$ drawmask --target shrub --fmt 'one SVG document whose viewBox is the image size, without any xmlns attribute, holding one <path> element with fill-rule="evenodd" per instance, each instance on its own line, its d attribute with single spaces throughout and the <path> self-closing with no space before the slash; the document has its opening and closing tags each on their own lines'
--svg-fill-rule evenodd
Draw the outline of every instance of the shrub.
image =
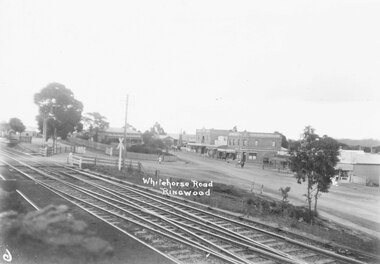
<svg viewBox="0 0 380 264">
<path fill-rule="evenodd" d="M 56 258 L 63 259 L 57 263 L 95 263 L 113 255 L 113 249 L 109 243 L 93 235 L 87 228 L 87 224 L 83 221 L 75 220 L 68 212 L 68 207 L 63 205 L 59 206 L 50 205 L 38 211 L 31 212 L 25 215 L 21 215 L 10 212 L 0 214 L 0 223 L 7 223 L 0 226 L 0 234 L 6 242 L 8 244 L 24 252 L 26 258 L 32 257 L 39 252 L 43 252 L 44 257 L 54 256 Z M 39 261 L 43 263 L 47 261 L 42 259 Z"/>
<path fill-rule="evenodd" d="M 0 189 L 0 212 L 10 211 L 14 211 L 22 213 L 26 213 L 26 209 L 21 202 L 21 200 L 19 194 L 14 191 L 8 192 L 10 191 L 6 191 L 1 188 Z"/>
<path fill-rule="evenodd" d="M 151 148 L 148 146 L 144 144 L 145 145 L 132 145 L 128 150 L 128 151 L 133 152 L 139 153 L 152 154 L 158 154 L 156 155 L 162 154 L 162 150 L 158 148 Z"/>
<path fill-rule="evenodd" d="M 227 194 L 239 197 L 243 196 L 243 192 L 235 187 L 236 186 L 231 185 L 219 184 L 215 184 L 213 188 L 213 191 L 216 192 Z"/>
<path fill-rule="evenodd" d="M 282 196 L 282 200 L 283 202 L 287 202 L 288 194 L 290 192 L 291 188 L 287 186 L 288 187 L 282 188 L 282 187 L 278 190 L 280 191 Z"/>
</svg>

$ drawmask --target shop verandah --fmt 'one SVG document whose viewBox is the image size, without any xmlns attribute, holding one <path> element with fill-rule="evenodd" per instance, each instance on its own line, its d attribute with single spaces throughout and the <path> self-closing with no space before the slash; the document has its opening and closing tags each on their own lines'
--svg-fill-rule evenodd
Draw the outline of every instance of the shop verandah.
<svg viewBox="0 0 380 264">
<path fill-rule="evenodd" d="M 228 162 L 236 161 L 237 162 L 243 161 L 247 163 L 250 163 L 262 166 L 266 168 L 269 168 L 281 170 L 289 170 L 288 163 L 288 155 L 284 154 L 281 152 L 260 150 L 248 149 L 232 149 L 225 145 L 218 146 L 201 143 L 191 143 L 187 145 L 188 151 L 199 154 L 206 157 L 216 159 L 224 160 Z"/>
<path fill-rule="evenodd" d="M 229 160 L 235 160 L 237 156 L 236 150 L 230 149 L 225 145 L 219 146 L 205 144 L 199 143 L 189 143 L 187 146 L 190 151 L 193 152 L 212 158 L 218 159 Z"/>
</svg>

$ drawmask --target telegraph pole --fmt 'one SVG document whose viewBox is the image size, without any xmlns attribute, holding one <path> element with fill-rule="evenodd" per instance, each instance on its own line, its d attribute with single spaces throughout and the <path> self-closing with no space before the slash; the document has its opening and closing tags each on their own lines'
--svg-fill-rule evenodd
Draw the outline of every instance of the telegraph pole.
<svg viewBox="0 0 380 264">
<path fill-rule="evenodd" d="M 123 161 L 123 168 L 125 171 L 125 162 L 127 154 L 127 124 L 128 108 L 128 102 L 129 96 L 127 93 L 126 100 L 125 119 L 124 134 L 124 144 Z"/>
<path fill-rule="evenodd" d="M 45 146 L 47 143 L 47 119 L 46 114 L 44 114 L 43 121 L 43 140 Z"/>
</svg>

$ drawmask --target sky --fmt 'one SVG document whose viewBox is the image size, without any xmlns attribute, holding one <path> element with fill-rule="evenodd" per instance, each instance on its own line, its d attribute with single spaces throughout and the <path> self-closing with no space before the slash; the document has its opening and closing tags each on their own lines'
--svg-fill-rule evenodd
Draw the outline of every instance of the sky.
<svg viewBox="0 0 380 264">
<path fill-rule="evenodd" d="M 201 128 L 230 129 L 236 125 L 239 131 L 266 132 L 279 131 L 289 138 L 298 139 L 305 126 L 310 125 L 315 128 L 317 134 L 340 138 L 362 139 L 367 138 L 380 139 L 380 33 L 380 1 L 357 0 L 244 1 L 204 0 L 149 1 L 49 0 L 0 0 L 0 121 L 7 121 L 13 117 L 20 118 L 25 125 L 35 127 L 38 110 L 32 99 L 35 94 L 52 82 L 64 84 L 84 105 L 84 112 L 98 112 L 107 117 L 112 128 L 124 126 L 126 95 L 129 95 L 127 122 L 142 132 L 159 122 L 166 132 L 195 134 L 195 130 Z"/>
</svg>

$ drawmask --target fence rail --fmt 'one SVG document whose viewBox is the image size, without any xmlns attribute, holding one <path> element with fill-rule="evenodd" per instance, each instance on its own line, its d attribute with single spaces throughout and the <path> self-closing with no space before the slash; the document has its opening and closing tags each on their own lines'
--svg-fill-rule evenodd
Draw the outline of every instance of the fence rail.
<svg viewBox="0 0 380 264">
<path fill-rule="evenodd" d="M 96 166 L 113 166 L 117 167 L 118 165 L 118 160 L 116 159 L 107 159 L 95 157 L 78 156 L 78 155 L 69 154 L 68 160 L 68 164 L 73 165 L 75 165 L 81 168 L 85 165 Z M 134 168 L 141 171 L 144 171 L 144 167 L 143 169 L 141 162 L 137 161 L 133 161 L 129 160 L 130 161 L 126 161 L 126 165 L 131 168 Z"/>
<path fill-rule="evenodd" d="M 86 147 L 82 146 L 58 146 L 53 149 L 53 147 L 45 146 L 41 146 L 39 149 L 39 154 L 46 157 L 54 154 L 67 153 L 77 153 L 82 154 L 86 152 Z"/>
</svg>

